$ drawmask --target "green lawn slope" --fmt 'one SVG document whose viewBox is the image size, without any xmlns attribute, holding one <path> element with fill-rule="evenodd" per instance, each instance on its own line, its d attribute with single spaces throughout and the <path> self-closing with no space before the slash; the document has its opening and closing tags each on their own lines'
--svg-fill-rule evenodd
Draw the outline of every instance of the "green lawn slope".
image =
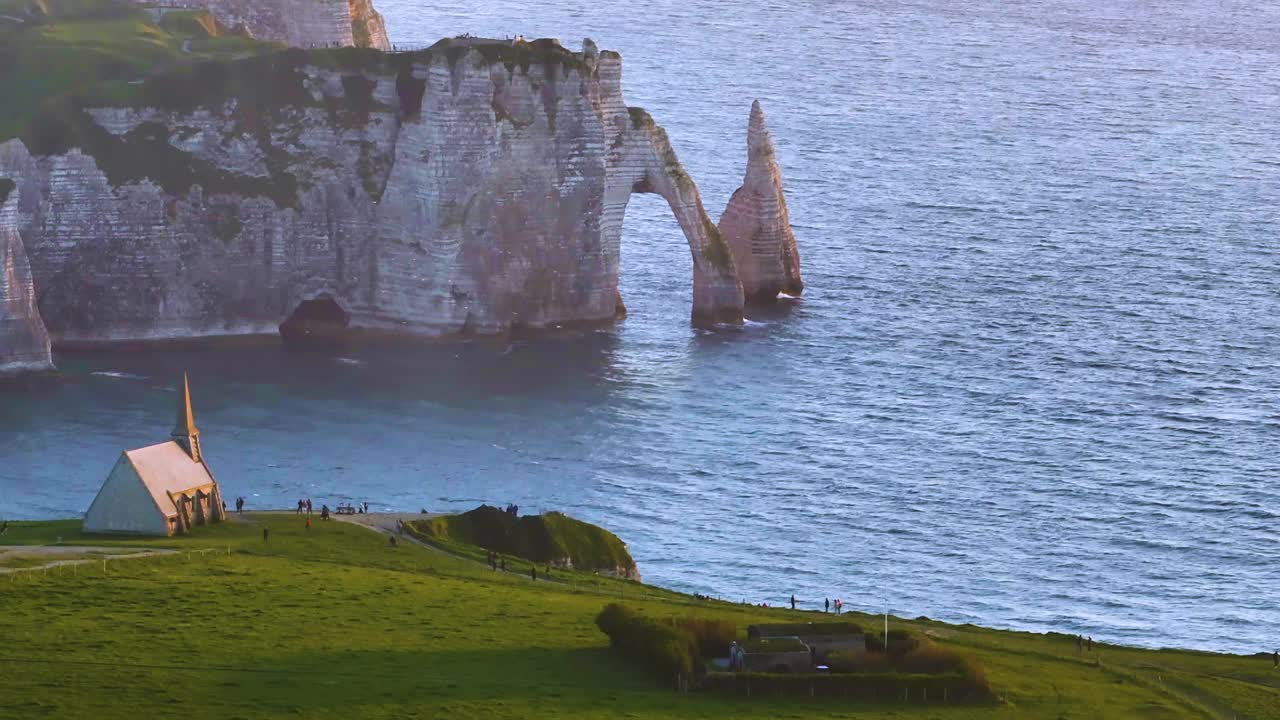
<svg viewBox="0 0 1280 720">
<path fill-rule="evenodd" d="M 0 544 L 66 543 L 174 548 L 195 553 L 0 576 L 0 718 L 77 717 L 306 718 L 809 718 L 1280 718 L 1280 674 L 1267 658 L 1180 651 L 1155 651 L 1096 645 L 1092 653 L 1078 654 L 1072 638 L 892 619 L 891 627 L 913 629 L 980 659 L 1000 700 L 990 707 L 849 703 L 825 699 L 738 697 L 676 692 L 611 653 L 593 621 L 603 606 L 619 597 L 649 615 L 683 617 L 693 613 L 735 622 L 743 633 L 752 622 L 806 622 L 817 614 L 709 602 L 600 577 L 585 585 L 569 572 L 549 582 L 491 570 L 479 562 L 408 542 L 392 548 L 385 536 L 352 524 L 314 520 L 310 530 L 295 515 L 253 515 L 182 538 L 147 540 L 84 538 L 75 522 L 12 524 Z M 846 619 L 874 628 L 881 619 L 854 613 Z"/>
</svg>

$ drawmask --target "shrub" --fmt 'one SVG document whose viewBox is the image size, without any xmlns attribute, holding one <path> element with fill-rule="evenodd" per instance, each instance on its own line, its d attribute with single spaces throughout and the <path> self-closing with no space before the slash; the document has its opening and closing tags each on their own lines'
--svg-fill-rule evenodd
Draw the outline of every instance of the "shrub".
<svg viewBox="0 0 1280 720">
<path fill-rule="evenodd" d="M 619 604 L 612 603 L 603 609 L 596 619 L 596 624 L 610 639 L 611 647 L 620 654 L 641 664 L 656 674 L 666 678 L 674 674 L 689 675 L 699 663 L 697 642 L 691 634 L 674 624 L 659 622 L 641 615 Z"/>
<path fill-rule="evenodd" d="M 906 630 L 900 629 L 889 630 L 888 639 L 888 653 L 895 657 L 903 655 L 914 649 L 919 641 L 916 636 Z M 883 634 L 867 633 L 866 638 L 866 647 L 868 651 L 885 652 L 886 650 Z"/>
<path fill-rule="evenodd" d="M 636 565 L 621 540 L 607 530 L 556 512 L 518 517 L 494 507 L 483 505 L 468 512 L 411 522 L 413 529 L 432 538 L 456 541 L 539 563 L 567 565 L 579 570 L 632 571 Z"/>
<path fill-rule="evenodd" d="M 730 644 L 737 639 L 737 628 L 732 622 L 690 616 L 676 621 L 676 625 L 692 636 L 697 645 L 699 657 L 719 657 L 728 655 Z"/>
<path fill-rule="evenodd" d="M 835 651 L 827 655 L 826 663 L 833 673 L 852 673 L 875 674 L 892 672 L 894 668 L 890 658 L 881 652 L 855 652 Z"/>
<path fill-rule="evenodd" d="M 899 656 L 895 660 L 895 668 L 902 672 L 936 674 L 955 671 L 962 662 L 962 657 L 950 650 L 944 649 L 929 641 L 916 641 L 914 647 Z"/>
</svg>

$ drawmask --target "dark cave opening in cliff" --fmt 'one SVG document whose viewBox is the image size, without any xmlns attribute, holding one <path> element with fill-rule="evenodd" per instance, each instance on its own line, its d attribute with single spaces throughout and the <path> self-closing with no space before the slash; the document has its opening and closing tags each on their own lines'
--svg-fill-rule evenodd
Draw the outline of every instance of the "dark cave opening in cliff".
<svg viewBox="0 0 1280 720">
<path fill-rule="evenodd" d="M 287 346 L 330 348 L 344 344 L 347 338 L 350 319 L 348 314 L 335 299 L 327 295 L 323 295 L 314 299 L 302 301 L 284 322 L 279 325 L 279 333 Z"/>
</svg>

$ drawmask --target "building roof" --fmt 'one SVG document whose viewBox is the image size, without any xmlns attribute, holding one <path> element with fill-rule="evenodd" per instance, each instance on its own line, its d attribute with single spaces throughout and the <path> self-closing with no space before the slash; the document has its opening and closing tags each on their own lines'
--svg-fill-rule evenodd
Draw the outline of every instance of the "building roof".
<svg viewBox="0 0 1280 720">
<path fill-rule="evenodd" d="M 175 515 L 178 511 L 168 494 L 190 492 L 213 485 L 215 481 L 203 464 L 193 460 L 180 445 L 172 441 L 124 452 L 159 508 L 167 515 Z"/>
</svg>

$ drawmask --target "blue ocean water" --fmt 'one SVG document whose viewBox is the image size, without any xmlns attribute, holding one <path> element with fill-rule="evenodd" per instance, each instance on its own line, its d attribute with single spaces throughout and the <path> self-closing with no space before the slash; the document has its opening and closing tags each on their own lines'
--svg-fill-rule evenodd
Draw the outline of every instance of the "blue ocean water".
<svg viewBox="0 0 1280 720">
<path fill-rule="evenodd" d="M 808 290 L 791 310 L 754 318 L 743 331 L 699 332 L 689 327 L 689 250 L 659 199 L 640 195 L 629 207 L 622 264 L 629 319 L 609 331 L 523 342 L 361 349 L 340 357 L 290 354 L 274 346 L 64 355 L 65 386 L 0 396 L 0 516 L 40 519 L 83 512 L 119 451 L 166 437 L 178 373 L 190 369 L 206 450 L 228 496 L 248 495 L 252 506 L 361 499 L 380 509 L 465 509 L 482 501 L 564 511 L 609 526 L 629 543 L 647 581 L 733 599 L 780 604 L 792 592 L 808 607 L 839 596 L 851 607 L 1017 628 L 1085 633 L 1099 640 L 1252 652 L 1280 644 L 1280 124 L 1280 7 L 1262 2 L 909 1 L 889 2 L 603 0 L 538 4 L 491 0 L 442 8 L 407 0 L 379 0 L 395 43 L 418 43 L 460 33 L 559 37 L 574 48 L 584 36 L 624 54 L 626 95 L 664 125 L 715 217 L 741 179 L 749 103 L 761 98 L 779 147 Z"/>
</svg>

